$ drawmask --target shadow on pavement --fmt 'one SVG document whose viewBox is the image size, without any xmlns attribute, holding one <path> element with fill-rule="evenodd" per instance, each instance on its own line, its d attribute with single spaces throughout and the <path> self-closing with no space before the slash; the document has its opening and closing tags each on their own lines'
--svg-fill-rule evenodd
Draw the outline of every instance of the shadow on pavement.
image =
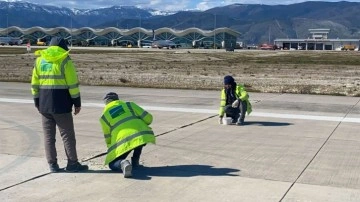
<svg viewBox="0 0 360 202">
<path fill-rule="evenodd" d="M 140 166 L 136 168 L 133 168 L 133 175 L 132 179 L 143 180 L 149 180 L 153 177 L 184 177 L 205 176 L 240 176 L 237 174 L 232 174 L 232 173 L 241 171 L 237 169 L 225 168 L 214 168 L 213 166 L 205 165 L 177 165 L 173 166 L 150 167 Z M 110 170 L 91 170 L 81 172 L 76 173 L 83 174 L 89 173 L 108 174 L 113 174 L 118 173 L 121 175 L 123 174 L 120 172 L 115 172 Z"/>
<path fill-rule="evenodd" d="M 280 122 L 271 122 L 255 121 L 245 121 L 244 125 L 252 125 L 267 126 L 284 126 L 293 125 L 292 123 Z"/>
<path fill-rule="evenodd" d="M 152 176 L 161 177 L 184 177 L 205 176 L 240 176 L 236 174 L 232 174 L 230 173 L 241 171 L 237 169 L 225 168 L 214 168 L 213 166 L 205 165 L 176 165 L 174 166 L 149 167 L 140 166 L 133 171 L 133 179 L 144 180 L 149 180 Z"/>
</svg>

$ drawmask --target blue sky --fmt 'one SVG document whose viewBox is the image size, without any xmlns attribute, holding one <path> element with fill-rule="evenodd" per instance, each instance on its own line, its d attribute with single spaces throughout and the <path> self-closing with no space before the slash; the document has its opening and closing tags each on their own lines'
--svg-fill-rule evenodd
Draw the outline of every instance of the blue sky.
<svg viewBox="0 0 360 202">
<path fill-rule="evenodd" d="M 46 5 L 53 5 L 61 7 L 76 8 L 92 9 L 97 8 L 108 7 L 116 5 L 120 5 L 135 6 L 143 8 L 148 7 L 160 10 L 167 11 L 172 11 L 185 10 L 192 9 L 205 10 L 215 7 L 228 5 L 236 3 L 249 4 L 262 4 L 273 5 L 280 4 L 284 5 L 289 4 L 304 2 L 303 0 L 24 0 L 28 2 Z M 325 0 L 328 2 L 340 2 L 335 0 Z M 350 0 L 350 2 L 360 2 L 360 0 Z M 6 0 L 9 1 L 15 1 L 13 0 Z"/>
</svg>

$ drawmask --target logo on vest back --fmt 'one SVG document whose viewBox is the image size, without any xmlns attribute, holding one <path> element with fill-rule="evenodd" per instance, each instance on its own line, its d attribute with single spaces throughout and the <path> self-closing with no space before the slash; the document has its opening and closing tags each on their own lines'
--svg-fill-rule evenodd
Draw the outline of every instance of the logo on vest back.
<svg viewBox="0 0 360 202">
<path fill-rule="evenodd" d="M 125 113 L 125 112 L 122 106 L 117 106 L 117 107 L 110 109 L 109 112 L 111 116 L 113 119 Z"/>
<path fill-rule="evenodd" d="M 47 62 L 44 60 L 42 60 L 40 65 L 42 73 L 43 72 L 47 72 L 52 70 L 52 64 Z"/>
</svg>

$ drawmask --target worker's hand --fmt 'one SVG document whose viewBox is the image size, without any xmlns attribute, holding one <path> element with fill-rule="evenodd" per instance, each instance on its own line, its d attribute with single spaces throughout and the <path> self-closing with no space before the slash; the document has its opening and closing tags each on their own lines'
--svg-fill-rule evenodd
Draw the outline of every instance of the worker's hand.
<svg viewBox="0 0 360 202">
<path fill-rule="evenodd" d="M 232 103 L 232 107 L 235 108 L 237 108 L 239 105 L 239 100 L 238 99 L 236 100 Z"/>
<path fill-rule="evenodd" d="M 76 115 L 80 113 L 81 109 L 81 107 L 75 107 L 74 110 L 74 115 Z"/>
<path fill-rule="evenodd" d="M 219 124 L 223 124 L 223 117 L 219 117 Z"/>
</svg>

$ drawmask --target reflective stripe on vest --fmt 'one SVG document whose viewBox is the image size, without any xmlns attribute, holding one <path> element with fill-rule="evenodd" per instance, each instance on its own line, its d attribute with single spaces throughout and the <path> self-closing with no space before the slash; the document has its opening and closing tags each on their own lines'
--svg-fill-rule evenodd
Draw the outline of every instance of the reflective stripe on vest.
<svg viewBox="0 0 360 202">
<path fill-rule="evenodd" d="M 135 116 L 129 116 L 131 117 L 127 117 L 118 121 L 112 126 L 110 126 L 111 133 L 114 129 L 115 129 L 120 125 L 128 121 L 133 120 L 138 118 Z"/>
<path fill-rule="evenodd" d="M 111 136 L 111 134 L 104 134 L 104 138 L 107 139 L 105 138 L 110 138 Z"/>
<path fill-rule="evenodd" d="M 109 148 L 107 152 L 109 153 L 118 147 L 127 142 L 131 141 L 131 140 L 143 135 L 148 134 L 154 135 L 153 131 L 143 131 L 136 133 L 129 136 L 121 140 L 110 147 Z"/>
<path fill-rule="evenodd" d="M 66 85 L 42 85 L 37 89 L 68 89 L 68 86 Z"/>
<path fill-rule="evenodd" d="M 136 115 L 132 107 L 130 102 L 126 102 L 126 104 L 128 107 L 133 116 L 137 116 Z M 148 113 L 149 112 L 145 111 L 139 116 L 139 118 L 144 119 L 145 117 Z"/>
<path fill-rule="evenodd" d="M 133 109 L 132 108 L 131 103 L 130 102 L 126 102 L 126 104 L 133 116 L 137 116 L 136 115 Z"/>
<path fill-rule="evenodd" d="M 148 116 L 148 112 L 146 111 L 144 111 L 140 116 L 141 119 L 144 119 L 147 114 Z"/>
<path fill-rule="evenodd" d="M 111 126 L 111 125 L 104 115 L 103 114 L 101 118 L 105 123 L 105 124 L 109 126 L 110 128 Z"/>
<path fill-rule="evenodd" d="M 53 80 L 60 79 L 65 79 L 65 76 L 63 75 L 39 75 L 39 79 L 55 79 Z"/>
</svg>

